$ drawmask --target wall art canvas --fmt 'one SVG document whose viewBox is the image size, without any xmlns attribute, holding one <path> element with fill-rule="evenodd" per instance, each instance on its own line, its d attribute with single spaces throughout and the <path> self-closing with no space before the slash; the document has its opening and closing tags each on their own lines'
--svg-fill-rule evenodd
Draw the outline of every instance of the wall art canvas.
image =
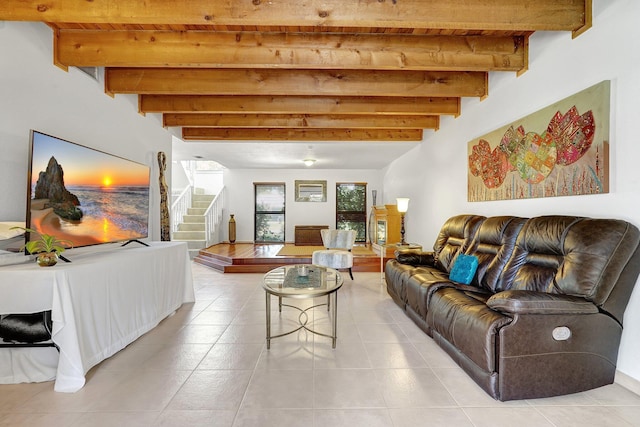
<svg viewBox="0 0 640 427">
<path fill-rule="evenodd" d="M 468 202 L 598 194 L 609 192 L 609 139 L 610 81 L 604 81 L 576 94 L 474 140 L 468 142 Z"/>
</svg>

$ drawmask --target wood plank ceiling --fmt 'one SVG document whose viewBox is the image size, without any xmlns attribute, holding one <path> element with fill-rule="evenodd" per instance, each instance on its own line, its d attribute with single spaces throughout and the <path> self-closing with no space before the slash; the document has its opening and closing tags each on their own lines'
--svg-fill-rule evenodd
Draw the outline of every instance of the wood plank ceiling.
<svg viewBox="0 0 640 427">
<path fill-rule="evenodd" d="M 180 127 L 183 140 L 213 140 L 380 141 L 421 141 L 423 129 L 438 129 L 440 115 L 461 115 L 461 97 L 485 97 L 489 94 L 488 73 L 494 71 L 522 73 L 528 69 L 528 39 L 534 31 L 571 31 L 575 37 L 591 26 L 591 0 L 226 0 L 222 1 L 202 0 L 1 0 L 0 20 L 45 21 L 54 31 L 54 63 L 61 67 L 105 67 L 105 91 L 109 94 L 138 94 L 141 113 L 162 113 L 165 127 Z"/>
</svg>

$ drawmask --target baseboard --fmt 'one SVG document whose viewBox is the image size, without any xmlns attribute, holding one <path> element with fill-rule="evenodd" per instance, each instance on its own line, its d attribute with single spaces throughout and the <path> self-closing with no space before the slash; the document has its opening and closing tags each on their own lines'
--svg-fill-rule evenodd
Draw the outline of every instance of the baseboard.
<svg viewBox="0 0 640 427">
<path fill-rule="evenodd" d="M 640 381 L 633 378 L 628 375 L 616 370 L 614 382 L 624 387 L 634 393 L 640 396 Z"/>
</svg>

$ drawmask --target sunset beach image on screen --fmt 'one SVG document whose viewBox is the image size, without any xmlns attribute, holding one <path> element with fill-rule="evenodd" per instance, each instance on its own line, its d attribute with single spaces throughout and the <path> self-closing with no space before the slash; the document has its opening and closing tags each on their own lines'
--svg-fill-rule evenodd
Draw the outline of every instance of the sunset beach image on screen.
<svg viewBox="0 0 640 427">
<path fill-rule="evenodd" d="M 38 132 L 31 131 L 31 144 L 27 215 L 27 226 L 39 232 L 53 235 L 73 242 L 73 247 L 140 239 L 148 236 L 150 167 L 143 164 Z"/>
</svg>

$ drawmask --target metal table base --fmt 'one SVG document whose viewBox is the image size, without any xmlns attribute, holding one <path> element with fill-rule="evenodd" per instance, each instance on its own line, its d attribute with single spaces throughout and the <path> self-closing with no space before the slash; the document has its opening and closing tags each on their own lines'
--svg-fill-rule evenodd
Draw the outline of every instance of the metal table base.
<svg viewBox="0 0 640 427">
<path fill-rule="evenodd" d="M 337 336 L 337 292 L 343 284 L 343 278 L 337 270 L 322 266 L 310 264 L 302 265 L 288 265 L 276 268 L 266 273 L 263 277 L 263 286 L 266 296 L 266 333 L 267 349 L 270 349 L 271 340 L 280 337 L 302 330 L 321 336 L 332 338 L 332 348 L 336 348 Z M 278 297 L 278 309 L 281 314 L 283 306 L 299 310 L 298 321 L 299 326 L 287 332 L 272 335 L 271 324 L 272 320 L 271 301 L 272 296 Z M 312 325 L 314 321 L 310 321 L 309 310 L 325 306 L 327 307 L 331 328 L 330 334 L 318 331 Z M 303 308 L 290 304 L 283 304 L 283 299 L 306 299 L 325 298 L 327 303 L 315 304 L 316 301 L 311 301 L 309 308 Z"/>
<path fill-rule="evenodd" d="M 266 333 L 267 349 L 270 349 L 270 343 L 272 339 L 288 335 L 303 329 L 317 335 L 327 337 L 332 339 L 332 348 L 336 348 L 337 334 L 337 289 L 327 296 L 327 303 L 313 305 L 305 309 L 292 305 L 282 303 L 283 296 L 278 297 L 279 311 L 281 314 L 283 306 L 292 308 L 300 311 L 298 318 L 300 326 L 290 331 L 276 335 L 271 335 L 271 299 L 272 295 L 268 292 L 265 292 L 266 296 Z M 327 309 L 330 313 L 332 334 L 330 335 L 316 331 L 307 326 L 309 318 L 306 311 L 327 305 Z"/>
</svg>

